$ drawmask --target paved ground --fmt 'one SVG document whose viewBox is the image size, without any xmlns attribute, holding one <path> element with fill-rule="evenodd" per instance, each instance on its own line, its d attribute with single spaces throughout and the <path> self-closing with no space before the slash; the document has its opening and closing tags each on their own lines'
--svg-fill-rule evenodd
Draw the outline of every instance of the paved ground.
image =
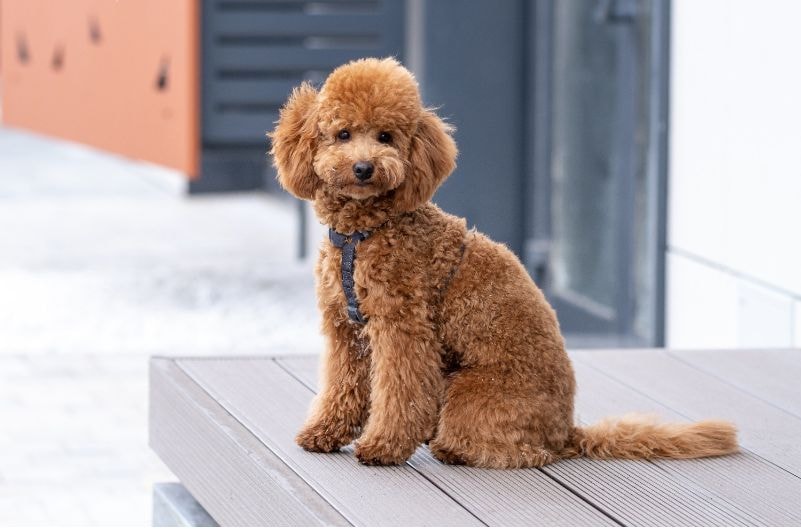
<svg viewBox="0 0 801 529">
<path fill-rule="evenodd" d="M 315 309 L 310 264 L 295 262 L 295 217 L 292 205 L 260 194 L 186 198 L 181 177 L 164 169 L 130 161 L 74 145 L 0 127 L 0 363 L 0 524 L 149 524 L 151 483 L 173 478 L 147 447 L 147 358 L 154 354 L 208 354 L 299 353 L 319 350 L 321 346 Z"/>
</svg>

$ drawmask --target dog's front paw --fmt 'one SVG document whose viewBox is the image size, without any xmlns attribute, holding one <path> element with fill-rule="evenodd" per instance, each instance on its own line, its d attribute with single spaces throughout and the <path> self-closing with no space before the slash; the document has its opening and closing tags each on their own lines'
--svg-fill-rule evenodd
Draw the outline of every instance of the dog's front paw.
<svg viewBox="0 0 801 529">
<path fill-rule="evenodd" d="M 304 449 L 311 452 L 322 452 L 327 453 L 337 451 L 343 446 L 347 445 L 352 440 L 352 436 L 343 428 L 331 427 L 321 422 L 306 425 L 297 435 L 295 439 L 296 443 Z"/>
<path fill-rule="evenodd" d="M 414 451 L 415 447 L 406 445 L 379 437 L 380 438 L 361 438 L 357 441 L 357 445 L 355 451 L 355 455 L 362 464 L 373 466 L 380 465 L 396 465 L 403 464 L 411 456 Z"/>
</svg>

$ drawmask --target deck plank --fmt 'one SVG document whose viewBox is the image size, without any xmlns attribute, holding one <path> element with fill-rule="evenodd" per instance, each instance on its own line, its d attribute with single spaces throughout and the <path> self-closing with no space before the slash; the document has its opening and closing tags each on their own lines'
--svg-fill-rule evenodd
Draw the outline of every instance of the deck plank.
<svg viewBox="0 0 801 529">
<path fill-rule="evenodd" d="M 583 496 L 613 515 L 626 526 L 741 526 L 756 525 L 755 520 L 736 508 L 688 481 L 665 474 L 660 468 L 647 461 L 616 460 L 612 461 L 600 461 L 581 458 L 561 461 L 544 468 L 545 472 L 558 478 Z"/>
<path fill-rule="evenodd" d="M 316 355 L 299 355 L 297 356 L 280 357 L 275 359 L 275 361 L 294 376 L 306 386 L 311 389 L 316 393 L 318 389 L 319 379 L 320 357 Z"/>
<path fill-rule="evenodd" d="M 731 505 L 760 525 L 801 525 L 801 506 L 798 501 L 801 496 L 801 479 L 745 449 L 739 454 L 725 457 L 675 461 L 656 460 L 651 464 L 672 475 L 674 479 L 690 481 L 703 490 L 703 494 L 715 497 Z M 665 420 L 687 420 L 688 418 L 600 372 L 582 361 L 574 361 L 578 381 L 577 408 L 582 422 L 591 423 L 607 416 L 613 416 L 635 411 L 655 413 Z"/>
<path fill-rule="evenodd" d="M 419 474 L 408 467 L 363 467 L 347 450 L 333 454 L 307 454 L 293 442 L 293 436 L 305 417 L 312 393 L 272 360 L 234 359 L 193 360 L 178 360 L 178 364 L 226 409 L 256 435 L 274 453 L 354 525 L 451 526 L 473 526 L 484 525 L 477 518 Z"/>
<path fill-rule="evenodd" d="M 734 420 L 742 430 L 741 440 L 748 449 L 734 456 L 682 461 L 597 461 L 581 459 L 560 462 L 540 470 L 496 471 L 442 465 L 432 458 L 426 447 L 420 448 L 405 468 L 365 468 L 357 464 L 349 447 L 334 455 L 306 454 L 292 443 L 292 434 L 301 422 L 317 378 L 317 358 L 312 356 L 268 359 L 208 360 L 178 360 L 178 365 L 263 442 L 282 464 L 296 473 L 329 506 L 356 525 L 397 525 L 425 519 L 424 525 L 466 524 L 445 513 L 439 520 L 428 516 L 433 512 L 443 514 L 440 506 L 421 505 L 414 491 L 427 487 L 442 501 L 477 525 L 608 525 L 616 522 L 626 525 L 801 525 L 801 480 L 795 466 L 801 463 L 790 442 L 801 432 L 801 422 L 786 409 L 787 386 L 772 393 L 761 373 L 755 380 L 746 379 L 747 369 L 707 373 L 719 360 L 712 355 L 696 364 L 686 360 L 681 352 L 617 350 L 572 352 L 579 383 L 577 410 L 581 422 L 592 422 L 602 417 L 635 411 L 656 412 L 666 419 L 696 419 L 718 416 Z M 764 368 L 764 377 L 776 377 L 783 385 L 797 366 L 796 357 L 785 357 L 788 364 Z M 748 354 L 737 354 L 742 367 L 750 365 Z M 408 515 L 407 510 L 419 510 L 421 516 Z M 423 492 L 424 499 L 431 502 L 431 492 Z"/>
<path fill-rule="evenodd" d="M 271 525 L 316 526 L 349 525 L 345 519 L 204 391 L 179 368 L 172 359 L 152 359 L 150 365 L 150 445 L 154 450 L 221 526 Z"/>
<path fill-rule="evenodd" d="M 444 465 L 433 458 L 424 445 L 418 450 L 408 463 L 469 509 L 484 522 L 492 526 L 562 526 L 569 525 L 592 526 L 606 526 L 617 525 L 613 520 L 592 507 L 542 472 L 535 470 L 486 470 Z M 312 356 L 283 357 L 277 361 L 310 388 L 317 389 L 318 358 Z"/>
<path fill-rule="evenodd" d="M 580 460 L 564 461 L 547 467 L 542 471 L 531 470 L 513 471 L 491 471 L 441 465 L 430 457 L 422 448 L 410 462 L 436 481 L 440 487 L 459 498 L 483 519 L 485 510 L 497 511 L 496 505 L 508 505 L 499 519 L 492 519 L 491 524 L 513 525 L 520 520 L 515 511 L 521 509 L 530 514 L 529 523 L 543 524 L 558 507 L 538 505 L 543 501 L 531 502 L 530 497 L 546 498 L 555 481 L 578 493 L 617 521 L 626 525 L 729 525 L 736 526 L 757 524 L 759 519 L 679 474 L 669 474 L 652 463 L 640 461 L 600 461 Z M 316 387 L 317 366 L 315 357 L 293 357 L 279 360 L 296 376 L 311 387 Z M 536 493 L 531 492 L 532 482 L 538 487 Z M 498 497 L 487 498 L 487 490 Z M 579 376 L 594 376 L 591 372 Z M 546 475 L 554 480 L 549 484 Z"/>
<path fill-rule="evenodd" d="M 668 351 L 668 354 L 709 374 L 723 380 L 796 416 L 801 418 L 801 357 L 801 350 L 732 350 Z"/>
<path fill-rule="evenodd" d="M 421 446 L 408 463 L 426 476 L 491 526 L 619 526 L 614 519 L 603 514 L 541 471 L 535 469 L 505 470 L 478 469 L 466 467 L 445 465 L 433 458 L 427 447 Z"/>
<path fill-rule="evenodd" d="M 801 435 L 801 419 L 675 358 L 660 350 L 587 350 L 572 353 L 574 358 L 591 366 L 610 377 L 655 400 L 691 419 L 722 418 L 734 421 L 739 429 L 741 444 L 756 454 L 797 476 L 801 476 L 801 443 L 797 443 Z"/>
</svg>

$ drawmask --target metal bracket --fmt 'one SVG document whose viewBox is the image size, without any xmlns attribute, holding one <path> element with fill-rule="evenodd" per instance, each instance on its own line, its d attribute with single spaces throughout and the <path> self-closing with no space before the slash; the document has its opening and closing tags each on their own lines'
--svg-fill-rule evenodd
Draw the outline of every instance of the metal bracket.
<svg viewBox="0 0 801 529">
<path fill-rule="evenodd" d="M 593 15 L 596 22 L 606 24 L 623 24 L 632 23 L 642 12 L 641 0 L 598 0 Z"/>
<path fill-rule="evenodd" d="M 552 243 L 550 239 L 534 237 L 526 240 L 524 250 L 524 259 L 527 267 L 536 283 L 543 285 L 545 281 L 551 251 Z"/>
</svg>

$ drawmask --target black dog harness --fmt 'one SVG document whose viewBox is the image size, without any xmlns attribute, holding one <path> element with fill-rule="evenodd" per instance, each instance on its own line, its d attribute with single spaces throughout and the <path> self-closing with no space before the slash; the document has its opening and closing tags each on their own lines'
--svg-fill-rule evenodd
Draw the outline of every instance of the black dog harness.
<svg viewBox="0 0 801 529">
<path fill-rule="evenodd" d="M 353 275 L 355 267 L 356 251 L 357 244 L 367 238 L 372 234 L 368 231 L 360 232 L 357 231 L 352 234 L 342 234 L 336 231 L 332 228 L 329 228 L 329 239 L 334 246 L 342 250 L 341 261 L 341 278 L 343 290 L 345 294 L 347 302 L 347 312 L 350 320 L 355 323 L 363 325 L 368 321 L 360 311 L 355 289 L 355 283 Z"/>
<path fill-rule="evenodd" d="M 356 246 L 372 234 L 368 231 L 358 231 L 351 234 L 342 234 L 329 227 L 329 239 L 334 246 L 341 249 L 341 278 L 343 290 L 347 301 L 347 313 L 351 322 L 361 325 L 367 324 L 367 318 L 361 313 L 355 290 L 355 283 L 353 275 L 355 268 Z M 451 270 L 439 292 L 440 301 L 445 295 L 464 257 L 466 245 L 466 240 L 461 244 L 459 260 Z"/>
</svg>

